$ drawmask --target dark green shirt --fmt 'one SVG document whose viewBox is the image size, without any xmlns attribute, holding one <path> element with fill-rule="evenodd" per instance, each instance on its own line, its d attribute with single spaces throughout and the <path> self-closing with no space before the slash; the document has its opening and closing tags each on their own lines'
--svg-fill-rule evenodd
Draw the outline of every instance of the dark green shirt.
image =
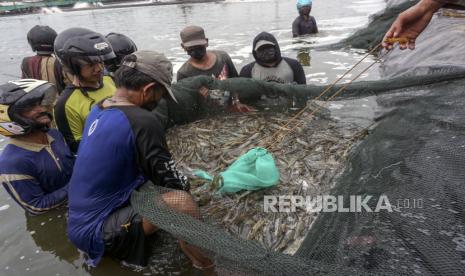
<svg viewBox="0 0 465 276">
<path fill-rule="evenodd" d="M 188 62 L 184 63 L 177 73 L 177 81 L 185 78 L 197 76 L 202 75 L 212 76 L 217 79 L 225 79 L 229 78 L 238 77 L 237 71 L 230 57 L 226 52 L 222 51 L 209 51 L 216 55 L 216 61 L 214 65 L 209 69 L 205 70 L 199 69 L 193 66 Z"/>
</svg>

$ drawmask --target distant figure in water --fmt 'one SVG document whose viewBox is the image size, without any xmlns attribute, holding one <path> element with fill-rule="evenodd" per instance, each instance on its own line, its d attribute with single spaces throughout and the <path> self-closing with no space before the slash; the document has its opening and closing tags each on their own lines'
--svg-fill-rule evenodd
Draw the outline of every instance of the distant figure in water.
<svg viewBox="0 0 465 276">
<path fill-rule="evenodd" d="M 312 7 L 312 0 L 298 0 L 297 4 L 297 8 L 299 15 L 294 21 L 292 27 L 293 37 L 295 37 L 309 34 L 313 34 L 318 33 L 318 29 L 316 21 L 314 17 L 310 15 Z"/>
</svg>

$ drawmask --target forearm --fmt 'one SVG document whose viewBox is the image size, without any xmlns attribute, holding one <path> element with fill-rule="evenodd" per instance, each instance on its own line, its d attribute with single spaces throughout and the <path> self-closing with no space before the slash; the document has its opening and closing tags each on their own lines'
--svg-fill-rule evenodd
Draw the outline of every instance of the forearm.
<svg viewBox="0 0 465 276">
<path fill-rule="evenodd" d="M 462 3 L 465 1 L 461 0 L 433 0 L 436 2 L 440 3 L 441 5 L 450 4 L 459 4 L 461 1 Z"/>
<path fill-rule="evenodd" d="M 298 23 L 294 22 L 292 26 L 292 31 L 293 37 L 296 37 L 300 35 L 300 33 Z"/>
<path fill-rule="evenodd" d="M 445 4 L 450 1 L 444 0 L 422 0 L 415 6 L 423 13 L 433 13 L 435 12 Z"/>
<path fill-rule="evenodd" d="M 51 193 L 46 193 L 36 179 L 27 175 L 1 175 L 1 179 L 4 186 L 17 203 L 21 205 L 25 210 L 32 214 L 40 214 L 52 209 L 66 202 L 68 193 L 68 185 L 65 186 Z"/>
<path fill-rule="evenodd" d="M 51 193 L 45 194 L 32 200 L 31 205 L 35 207 L 35 213 L 42 213 L 55 208 L 61 205 L 67 201 L 68 195 L 68 185 L 65 186 Z"/>
<path fill-rule="evenodd" d="M 164 187 L 175 189 L 189 191 L 190 187 L 188 180 L 183 174 L 178 171 L 173 160 L 160 160 L 155 164 L 153 165 L 154 171 L 151 181 Z"/>
</svg>

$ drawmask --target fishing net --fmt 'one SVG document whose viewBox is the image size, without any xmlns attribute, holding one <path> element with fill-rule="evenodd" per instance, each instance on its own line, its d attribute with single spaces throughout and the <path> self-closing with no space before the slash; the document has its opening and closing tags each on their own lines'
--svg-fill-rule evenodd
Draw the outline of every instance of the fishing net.
<svg viewBox="0 0 465 276">
<path fill-rule="evenodd" d="M 161 119 L 165 126 L 170 127 L 174 125 L 189 123 L 211 115 L 225 113 L 227 112 L 224 106 L 203 99 L 199 92 L 202 86 L 212 90 L 226 91 L 237 94 L 242 102 L 249 104 L 255 107 L 272 106 L 276 109 L 281 110 L 292 108 L 303 108 L 308 100 L 316 98 L 326 88 L 318 85 L 296 85 L 271 83 L 259 80 L 243 78 L 237 78 L 220 81 L 207 76 L 200 76 L 181 80 L 172 86 L 172 90 L 178 102 L 165 101 L 157 107 L 154 111 Z M 459 79 L 465 76 L 464 70 L 456 70 L 451 67 L 430 67 L 427 75 L 396 76 L 378 81 L 366 81 L 356 82 L 347 87 L 344 92 L 344 97 L 359 97 L 376 95 L 398 89 L 430 84 L 438 82 Z M 325 100 L 341 88 L 344 84 L 337 84 L 329 90 L 327 94 L 321 97 L 321 100 Z"/>
<path fill-rule="evenodd" d="M 133 194 L 131 201 L 137 211 L 173 236 L 199 248 L 213 260 L 220 275 L 465 275 L 465 176 L 463 168 L 465 157 L 465 68 L 463 19 L 435 15 L 431 24 L 419 38 L 416 52 L 403 52 L 395 51 L 387 56 L 382 71 L 385 80 L 353 83 L 339 99 L 364 99 L 368 96 L 374 96 L 379 107 L 371 128 L 362 141 L 349 149 L 343 172 L 336 177 L 328 194 L 348 199 L 354 196 L 371 197 L 366 206 L 372 211 L 352 209 L 351 203 L 345 201 L 340 207 L 349 208 L 353 212 L 319 212 L 316 220 L 304 227 L 306 234 L 295 254 L 286 254 L 276 248 L 265 248 L 263 242 L 245 239 L 233 234 L 204 214 L 200 220 L 173 210 L 163 201 L 163 195 L 172 191 L 159 187 L 145 186 Z M 220 108 L 203 103 L 197 92 L 200 87 L 237 93 L 243 101 L 258 102 L 265 97 L 284 95 L 286 107 L 304 105 L 306 100 L 316 97 L 324 89 L 316 86 L 290 86 L 243 79 L 219 81 L 206 77 L 199 77 L 180 82 L 173 87 L 180 104 L 176 109 L 167 102 L 169 117 L 175 124 L 191 122 L 210 112 L 222 112 Z M 251 237 L 270 230 L 258 222 L 248 229 Z M 369 39 L 364 48 L 379 40 L 387 25 L 381 23 L 376 29 L 376 39 Z M 389 201 L 389 208 L 376 211 L 381 199 Z M 285 228 L 281 243 L 285 242 L 289 233 L 295 233 L 296 228 Z M 306 128 L 297 135 L 287 138 L 289 142 L 304 138 Z M 249 203 L 258 198 L 252 193 L 241 198 Z M 331 124 L 321 116 L 312 121 L 304 121 L 308 125 L 321 121 Z M 297 219 L 304 220 L 312 214 L 302 211 Z M 298 165 L 290 165 L 286 170 L 299 169 Z M 404 9 L 414 2 L 401 2 Z M 277 163 L 281 173 L 286 171 Z M 294 190 L 286 190 L 291 196 Z M 298 150 L 289 152 L 299 154 Z"/>
</svg>

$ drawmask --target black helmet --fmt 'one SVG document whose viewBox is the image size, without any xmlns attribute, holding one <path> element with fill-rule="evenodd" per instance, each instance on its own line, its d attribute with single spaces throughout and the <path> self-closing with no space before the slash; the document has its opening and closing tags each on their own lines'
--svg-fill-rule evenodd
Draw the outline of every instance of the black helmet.
<svg viewBox="0 0 465 276">
<path fill-rule="evenodd" d="M 106 35 L 107 39 L 110 43 L 116 56 L 117 57 L 104 63 L 110 72 L 115 72 L 120 65 L 124 57 L 137 51 L 137 47 L 135 43 L 128 37 L 122 34 L 112 32 Z"/>
<path fill-rule="evenodd" d="M 72 74 L 79 76 L 81 65 L 85 62 L 89 63 L 102 62 L 116 57 L 107 39 L 102 35 L 93 31 L 83 28 L 70 28 L 60 33 L 55 40 L 54 46 L 55 50 L 55 54 L 63 66 Z"/>
<path fill-rule="evenodd" d="M 53 84 L 43 80 L 25 79 L 15 81 L 11 81 L 0 86 L 0 134 L 7 136 L 13 136 L 27 134 L 34 130 L 48 131 L 50 127 L 49 125 L 42 124 L 30 119 L 21 116 L 22 111 L 29 107 L 39 104 L 43 106 L 47 106 L 51 108 L 55 100 L 57 92 Z M 52 120 L 52 114 L 48 111 L 47 114 Z"/>
<path fill-rule="evenodd" d="M 33 51 L 35 51 L 39 54 L 45 54 L 49 55 L 53 53 L 53 49 L 54 41 L 57 36 L 57 32 L 48 26 L 35 25 L 27 34 L 27 39 Z"/>
</svg>

